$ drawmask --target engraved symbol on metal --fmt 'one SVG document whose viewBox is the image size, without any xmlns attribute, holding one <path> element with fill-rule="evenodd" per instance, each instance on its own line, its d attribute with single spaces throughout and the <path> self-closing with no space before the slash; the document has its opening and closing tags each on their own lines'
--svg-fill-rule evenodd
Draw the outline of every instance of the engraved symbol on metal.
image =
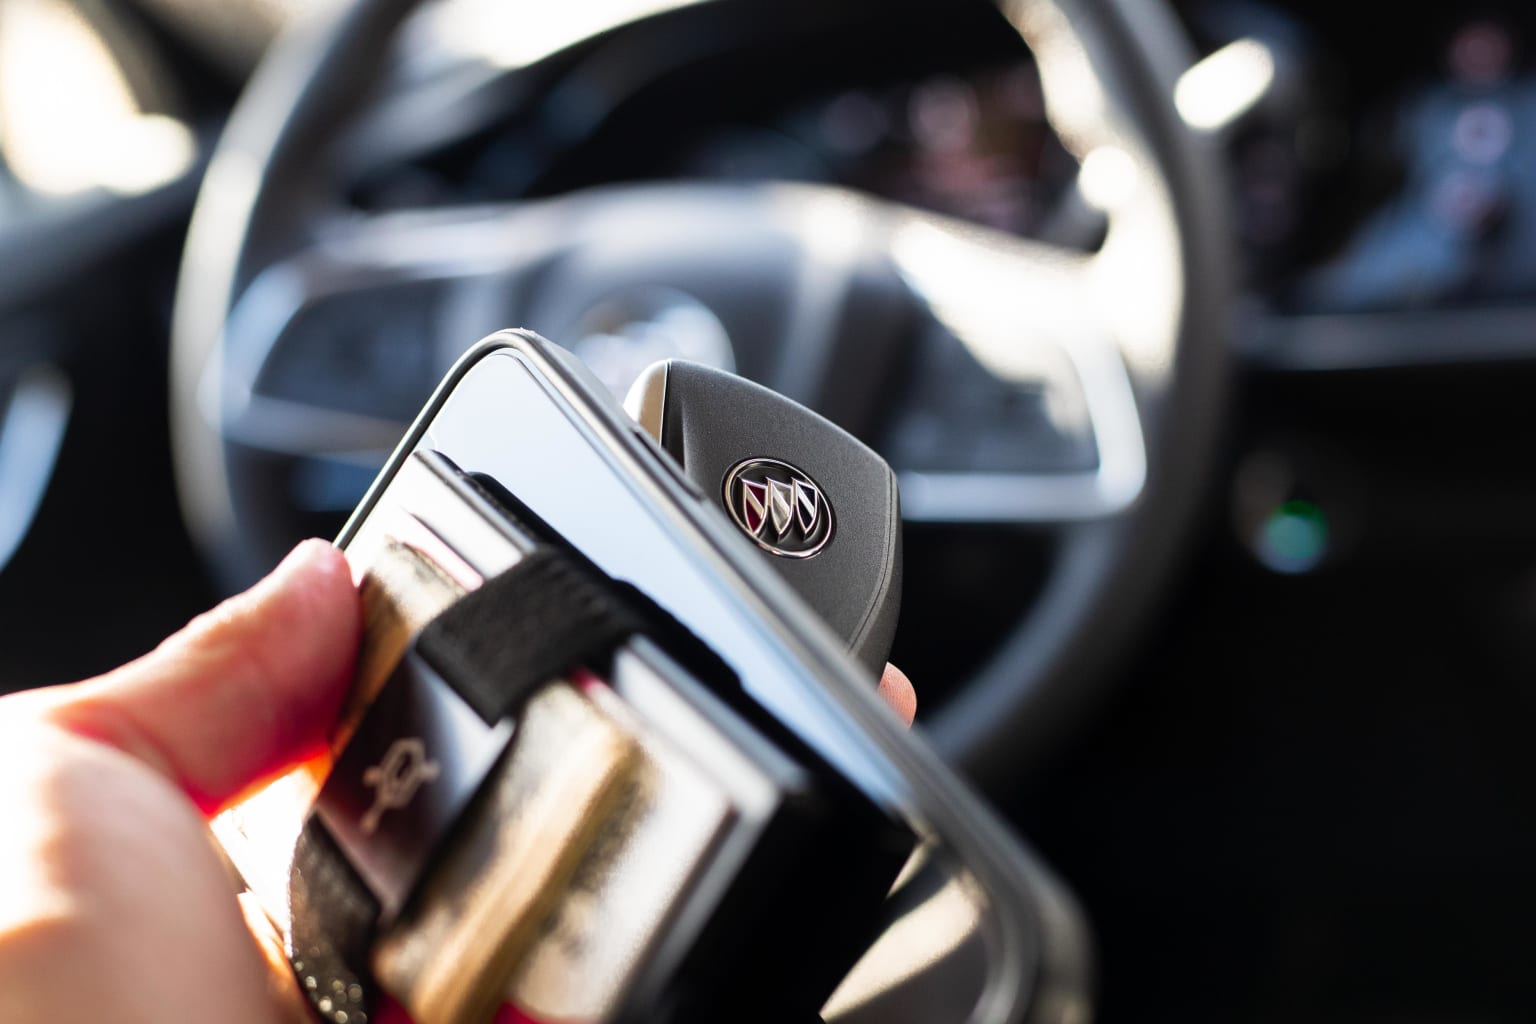
<svg viewBox="0 0 1536 1024">
<path fill-rule="evenodd" d="M 762 548 L 776 555 L 793 558 L 808 558 L 820 552 L 831 539 L 834 527 L 832 510 L 821 489 L 806 473 L 789 464 L 775 459 L 755 458 L 742 461 L 730 469 L 724 480 L 724 503 L 734 522 Z"/>
<path fill-rule="evenodd" d="M 362 780 L 365 785 L 376 789 L 375 801 L 361 821 L 362 833 L 370 835 L 376 831 L 385 811 L 407 807 L 421 786 L 438 778 L 442 769 L 437 762 L 428 759 L 423 741 L 419 738 L 400 738 L 393 742 L 379 764 L 366 769 Z"/>
</svg>

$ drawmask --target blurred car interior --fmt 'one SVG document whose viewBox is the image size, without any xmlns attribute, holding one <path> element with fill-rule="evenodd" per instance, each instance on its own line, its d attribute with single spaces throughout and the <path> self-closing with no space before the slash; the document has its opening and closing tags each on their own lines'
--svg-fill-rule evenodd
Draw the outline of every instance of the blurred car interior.
<svg viewBox="0 0 1536 1024">
<path fill-rule="evenodd" d="M 1099 1020 L 1514 1024 L 1536 1014 L 1536 974 L 1528 965 L 1536 902 L 1536 466 L 1536 242 L 1536 12 L 1508 0 L 1423 10 L 1311 0 L 1172 0 L 1194 56 L 1171 99 L 1191 136 L 1219 149 L 1228 195 L 1233 294 L 1213 322 L 1232 367 L 1225 417 L 1156 591 L 1069 714 L 1045 720 L 977 781 L 1082 901 L 1097 939 Z M 832 188 L 1085 255 L 1103 245 L 1107 221 L 1094 193 L 1115 170 L 1080 158 L 1053 127 L 1035 58 L 993 4 L 607 0 L 533 8 L 490 0 L 433 0 L 379 54 L 376 90 L 333 148 L 337 200 L 356 218 L 447 214 L 625 186 L 780 183 Z M 0 604 L 7 618 L 0 693 L 84 677 L 141 654 L 240 580 L 183 513 L 197 500 L 173 456 L 172 324 L 190 217 L 221 130 L 274 38 L 314 12 L 294 0 L 0 0 Z M 922 327 L 864 351 L 843 373 L 846 422 L 913 480 L 936 467 L 986 474 L 1077 466 L 1092 438 L 1046 384 L 1018 386 L 944 331 Z M 906 530 L 906 595 L 894 659 L 918 685 L 921 726 L 940 721 L 1016 636 L 1062 555 L 1039 524 L 920 516 L 917 494 Z M 324 402 L 388 436 L 420 406 L 454 353 L 538 303 L 483 293 L 450 315 L 420 286 L 359 305 L 310 309 L 306 339 L 263 370 L 291 402 Z M 679 354 L 767 378 L 781 353 L 727 312 L 683 287 L 628 287 L 523 324 L 571 345 L 619 392 L 650 360 Z M 263 565 L 304 534 L 333 535 L 389 452 L 384 442 L 264 449 L 250 463 L 280 515 L 241 543 Z M 591 260 L 640 243 L 629 233 Z"/>
</svg>

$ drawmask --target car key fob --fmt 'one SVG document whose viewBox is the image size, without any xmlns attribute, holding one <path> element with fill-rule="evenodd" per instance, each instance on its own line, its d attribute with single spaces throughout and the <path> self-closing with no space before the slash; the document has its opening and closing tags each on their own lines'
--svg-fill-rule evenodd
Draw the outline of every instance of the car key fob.
<svg viewBox="0 0 1536 1024">
<path fill-rule="evenodd" d="M 656 363 L 637 380 L 625 404 L 628 411 L 704 494 L 717 503 L 768 558 L 775 569 L 847 644 L 856 658 L 878 675 L 888 657 L 900 609 L 901 527 L 897 479 L 887 463 L 866 445 L 814 412 L 762 386 L 721 370 L 681 360 Z"/>
</svg>

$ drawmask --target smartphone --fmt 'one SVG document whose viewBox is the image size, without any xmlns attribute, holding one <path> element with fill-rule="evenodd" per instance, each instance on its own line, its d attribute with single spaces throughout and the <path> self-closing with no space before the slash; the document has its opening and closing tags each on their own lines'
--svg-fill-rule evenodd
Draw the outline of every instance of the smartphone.
<svg viewBox="0 0 1536 1024">
<path fill-rule="evenodd" d="M 443 381 L 338 538 L 362 584 L 393 592 L 393 628 L 373 617 L 375 681 L 342 719 L 332 764 L 281 796 L 234 809 L 215 825 L 235 865 L 289 939 L 300 981 L 332 1021 L 367 1019 L 358 991 L 381 982 L 421 1024 L 458 1024 L 495 1010 L 528 1021 L 812 1020 L 860 957 L 909 910 L 933 905 L 957 930 L 938 955 L 897 949 L 895 957 L 958 966 L 942 987 L 969 986 L 952 1019 L 1024 1020 L 1081 988 L 1083 944 L 1067 899 L 920 742 L 907 738 L 875 696 L 869 674 L 719 507 L 566 351 L 526 331 L 505 331 L 471 348 Z M 550 556 L 638 609 L 644 627 L 533 693 L 510 722 L 465 712 L 436 662 L 411 648 L 416 628 L 486 584 Z M 367 941 L 332 933 L 359 902 L 368 903 Z M 433 759 L 400 746 L 425 736 L 457 753 Z M 426 781 L 439 796 L 409 806 L 391 796 Z M 538 616 L 540 608 L 522 604 L 484 630 Z M 351 941 L 344 967 L 306 974 Z M 923 974 L 923 962 L 895 972 L 901 982 Z M 286 800 L 287 823 L 269 811 Z"/>
</svg>

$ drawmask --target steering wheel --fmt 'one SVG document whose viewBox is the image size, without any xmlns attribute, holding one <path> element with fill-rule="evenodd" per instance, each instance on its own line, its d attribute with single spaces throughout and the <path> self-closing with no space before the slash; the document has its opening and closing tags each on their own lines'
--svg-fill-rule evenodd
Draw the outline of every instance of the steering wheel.
<svg viewBox="0 0 1536 1024">
<path fill-rule="evenodd" d="M 1191 52 L 1167 6 L 1145 0 L 1020 0 L 998 10 L 1034 52 L 1051 126 L 1080 163 L 1079 190 L 1105 221 L 1103 244 L 1090 254 L 1018 237 L 844 189 L 814 185 L 626 184 L 495 205 L 364 214 L 340 201 L 330 183 L 366 120 L 391 42 L 416 5 L 412 0 L 361 0 L 293 32 L 274 47 L 240 101 L 212 160 L 194 213 L 174 310 L 172 439 L 187 526 L 226 584 L 247 582 L 315 523 L 299 496 L 326 488 L 340 466 L 365 475 L 395 443 L 426 391 L 461 349 L 490 330 L 519 322 L 557 339 L 592 333 L 613 295 L 663 308 L 636 315 L 714 317 L 748 374 L 848 424 L 912 397 L 890 393 L 880 368 L 895 360 L 916 316 L 961 343 L 969 358 L 1028 398 L 1035 415 L 1021 462 L 1001 469 L 941 464 L 900 468 L 907 519 L 955 526 L 1007 524 L 1040 532 L 1055 544 L 1049 580 L 999 648 L 925 724 L 931 741 L 985 785 L 1006 783 L 1094 704 L 1113 664 L 1162 594 L 1193 521 L 1227 391 L 1226 317 L 1232 264 L 1225 181 L 1216 145 L 1180 120 L 1171 97 Z M 516 87 L 467 91 L 465 103 L 517 104 Z M 651 18 L 655 45 L 668 45 L 676 13 Z M 384 384 L 358 384 L 368 367 L 388 366 Z M 818 5 L 819 17 L 859 5 Z M 412 94 L 390 99 L 408 114 Z"/>
</svg>

